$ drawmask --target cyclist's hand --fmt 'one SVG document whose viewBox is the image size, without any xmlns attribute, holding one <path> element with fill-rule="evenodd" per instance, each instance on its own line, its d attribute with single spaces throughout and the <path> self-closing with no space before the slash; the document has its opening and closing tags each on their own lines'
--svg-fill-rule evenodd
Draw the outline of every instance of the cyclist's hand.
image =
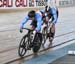
<svg viewBox="0 0 75 64">
<path fill-rule="evenodd" d="M 51 23 L 50 26 L 51 27 L 55 24 L 53 23 Z"/>
<path fill-rule="evenodd" d="M 53 19 L 49 19 L 50 24 L 52 20 Z"/>
<path fill-rule="evenodd" d="M 47 24 L 44 23 L 41 28 L 43 29 L 43 28 L 47 27 Z"/>
<path fill-rule="evenodd" d="M 20 33 L 24 32 L 23 31 L 22 27 L 20 30 Z"/>
<path fill-rule="evenodd" d="M 36 33 L 35 29 L 33 32 L 34 36 Z"/>
</svg>

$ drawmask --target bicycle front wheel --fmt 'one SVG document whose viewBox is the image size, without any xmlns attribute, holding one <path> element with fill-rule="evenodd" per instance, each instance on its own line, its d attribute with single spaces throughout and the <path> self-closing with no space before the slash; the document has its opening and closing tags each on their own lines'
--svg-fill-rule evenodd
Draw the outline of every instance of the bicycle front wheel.
<svg viewBox="0 0 75 64">
<path fill-rule="evenodd" d="M 36 34 L 33 42 L 33 53 L 37 53 L 39 50 L 41 46 L 41 42 L 42 43 L 40 38 L 38 34 Z"/>
<path fill-rule="evenodd" d="M 26 34 L 21 40 L 19 46 L 18 53 L 20 57 L 23 57 L 26 53 L 27 49 L 28 37 Z"/>
<path fill-rule="evenodd" d="M 44 48 L 45 41 L 46 43 L 47 35 L 47 28 L 45 27 L 42 32 L 42 45 Z"/>
</svg>

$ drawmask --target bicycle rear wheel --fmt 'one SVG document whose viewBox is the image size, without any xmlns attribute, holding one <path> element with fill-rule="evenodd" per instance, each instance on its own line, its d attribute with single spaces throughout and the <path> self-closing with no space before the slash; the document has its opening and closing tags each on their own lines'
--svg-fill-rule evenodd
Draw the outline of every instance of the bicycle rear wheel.
<svg viewBox="0 0 75 64">
<path fill-rule="evenodd" d="M 32 51 L 33 49 L 33 53 L 37 53 L 39 50 L 41 46 L 42 41 L 41 43 L 41 36 L 40 38 L 38 34 L 36 34 L 33 42 L 33 46 Z"/>
<path fill-rule="evenodd" d="M 20 57 L 22 57 L 26 54 L 28 42 L 28 36 L 26 34 L 21 40 L 19 46 L 18 53 Z"/>
</svg>

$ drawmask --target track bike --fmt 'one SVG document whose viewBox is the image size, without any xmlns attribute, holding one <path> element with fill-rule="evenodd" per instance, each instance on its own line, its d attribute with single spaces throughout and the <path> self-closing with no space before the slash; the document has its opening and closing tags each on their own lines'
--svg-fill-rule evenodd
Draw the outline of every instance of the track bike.
<svg viewBox="0 0 75 64">
<path fill-rule="evenodd" d="M 50 26 L 51 22 L 48 22 L 44 28 L 43 26 L 42 33 L 42 45 L 44 49 L 44 46 L 46 42 L 46 41 L 48 38 L 48 34 L 50 30 L 51 27 Z"/>
<path fill-rule="evenodd" d="M 40 48 L 42 43 L 41 37 L 40 37 L 41 33 L 39 33 L 37 32 L 35 35 L 35 36 L 33 36 L 33 31 L 27 28 L 22 28 L 28 30 L 27 34 L 26 34 L 22 37 L 21 41 L 20 41 L 19 48 L 18 48 L 18 53 L 20 57 L 23 57 L 26 53 L 27 51 L 32 49 L 33 53 L 37 53 L 39 51 Z M 33 38 L 34 37 L 34 38 Z"/>
</svg>

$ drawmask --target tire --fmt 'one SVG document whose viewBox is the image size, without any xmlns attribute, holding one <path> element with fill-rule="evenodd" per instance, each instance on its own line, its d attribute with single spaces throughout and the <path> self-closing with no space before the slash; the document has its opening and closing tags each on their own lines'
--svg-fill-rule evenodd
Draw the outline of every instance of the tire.
<svg viewBox="0 0 75 64">
<path fill-rule="evenodd" d="M 26 34 L 21 40 L 19 46 L 18 53 L 20 57 L 22 57 L 26 54 L 27 48 L 28 40 L 26 42 L 26 37 L 28 39 L 28 36 Z"/>
<path fill-rule="evenodd" d="M 42 32 L 42 45 L 44 48 L 45 41 L 46 43 L 47 35 L 47 28 L 45 27 Z"/>
<path fill-rule="evenodd" d="M 38 35 L 39 34 L 36 34 L 34 39 L 33 46 L 32 51 L 33 49 L 33 53 L 37 53 L 39 50 L 41 46 L 41 42 L 42 43 Z"/>
</svg>

